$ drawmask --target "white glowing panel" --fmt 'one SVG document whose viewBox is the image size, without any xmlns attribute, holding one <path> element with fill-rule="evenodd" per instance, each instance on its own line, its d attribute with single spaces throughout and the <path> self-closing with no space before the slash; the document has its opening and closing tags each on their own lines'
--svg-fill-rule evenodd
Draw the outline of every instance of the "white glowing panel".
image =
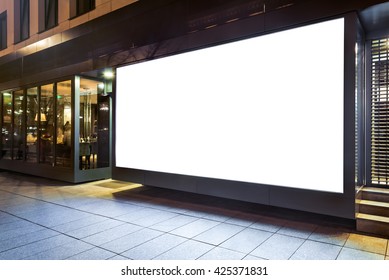
<svg viewBox="0 0 389 280">
<path fill-rule="evenodd" d="M 118 68 L 117 73 L 116 136 L 116 166 L 120 167 L 189 175 L 333 192 L 343 192 L 343 81 L 344 47 L 344 18 L 321 23 L 172 56 Z"/>
</svg>

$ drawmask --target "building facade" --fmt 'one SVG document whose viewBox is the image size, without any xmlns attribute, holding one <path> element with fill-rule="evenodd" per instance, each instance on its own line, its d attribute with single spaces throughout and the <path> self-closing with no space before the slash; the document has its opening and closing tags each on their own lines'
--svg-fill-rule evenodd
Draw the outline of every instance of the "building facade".
<svg viewBox="0 0 389 280">
<path fill-rule="evenodd" d="M 84 24 L 133 3 L 133 1 L 4 1 L 0 2 L 1 34 L 0 57 L 5 63 L 2 74 L 2 82 L 10 83 L 2 94 L 2 166 L 17 171 L 75 182 L 111 177 L 111 116 L 111 104 L 109 94 L 112 90 L 112 68 L 108 67 L 86 73 L 84 70 L 95 70 L 89 67 L 64 71 L 59 68 L 73 68 L 77 63 L 66 57 L 78 52 L 77 48 L 59 54 L 55 49 L 59 46 L 69 43 L 73 39 L 78 37 L 83 33 L 70 35 L 76 29 L 82 29 Z M 44 56 L 36 59 L 49 67 L 32 63 L 34 70 L 28 74 L 19 68 L 22 57 L 41 54 Z M 33 78 L 40 68 L 44 73 L 41 77 Z M 60 58 L 63 62 L 51 64 L 50 60 Z M 16 72 L 10 71 L 7 65 L 14 65 Z M 52 58 L 46 55 L 46 51 L 54 51 Z"/>
<path fill-rule="evenodd" d="M 359 211 L 359 194 L 363 186 L 386 187 L 389 181 L 387 160 L 386 107 L 388 82 L 387 53 L 387 19 L 388 4 L 383 1 L 357 1 L 345 3 L 338 1 L 287 0 L 203 1 L 181 0 L 129 1 L 86 0 L 52 1 L 47 0 L 29 1 L 18 0 L 0 2 L 0 57 L 1 151 L 0 168 L 74 182 L 78 182 L 112 177 L 153 186 L 163 187 L 294 209 L 355 220 Z M 134 156 L 138 147 L 141 159 L 153 147 L 163 150 L 162 142 L 169 143 L 171 134 L 162 129 L 157 134 L 148 134 L 147 127 L 156 131 L 160 128 L 152 123 L 174 109 L 166 100 L 164 89 L 179 83 L 177 76 L 185 72 L 192 77 L 180 89 L 188 93 L 192 83 L 201 83 L 206 78 L 190 70 L 187 62 L 180 72 L 173 72 L 176 78 L 162 75 L 165 71 L 149 72 L 131 82 L 132 77 L 124 68 L 141 62 L 167 58 L 234 42 L 295 30 L 335 20 L 342 20 L 342 45 L 342 80 L 341 117 L 340 153 L 332 164 L 322 165 L 319 158 L 332 140 L 329 134 L 334 121 L 323 136 L 324 142 L 310 141 L 310 151 L 302 146 L 293 156 L 296 160 L 302 158 L 299 169 L 278 160 L 277 147 L 273 147 L 275 180 L 241 180 L 237 177 L 215 175 L 207 173 L 165 169 L 164 165 L 160 168 L 127 163 L 126 159 Z M 137 115 L 127 115 L 125 105 L 132 112 L 132 106 L 140 106 L 132 99 L 123 103 L 124 97 L 133 94 L 135 83 L 145 76 L 144 87 L 158 83 L 153 91 L 160 93 L 159 105 L 167 107 L 164 111 L 151 100 L 143 101 Z M 303 87 L 320 88 L 301 78 L 319 69 L 320 65 L 304 70 L 290 82 L 282 71 L 290 64 L 289 59 L 279 60 L 280 55 L 272 53 L 276 67 L 270 69 L 280 76 L 273 84 L 291 82 Z M 278 136 L 276 140 L 282 148 L 293 138 L 297 146 L 313 133 L 307 133 L 303 140 L 301 135 L 315 126 L 300 128 L 301 122 L 318 117 L 305 115 L 288 134 Z M 308 38 L 300 38 L 301 48 L 314 51 L 311 60 L 320 62 L 320 57 L 325 51 Z M 219 106 L 221 98 L 209 111 L 224 117 L 214 127 L 231 125 L 234 119 Z M 227 162 L 241 150 L 232 142 L 217 156 Z M 325 182 L 320 189 L 302 187 L 299 180 L 312 172 L 312 186 Z M 198 137 L 193 132 L 198 124 L 195 117 L 190 124 L 180 124 L 189 138 Z M 263 162 L 258 157 L 259 168 L 254 173 L 264 172 L 273 158 L 270 152 Z M 313 104 L 308 99 L 305 107 L 295 105 L 289 116 L 297 111 L 305 112 L 307 106 L 320 106 L 320 100 Z M 134 129 L 141 122 L 140 115 L 151 116 L 144 131 Z M 232 172 L 238 169 L 251 170 L 253 163 L 243 163 L 231 168 Z M 288 184 L 288 179 L 295 173 L 300 174 L 291 188 Z M 160 157 L 169 158 L 177 149 L 173 146 Z M 293 38 L 282 43 L 285 51 L 294 44 Z M 324 75 L 316 82 L 324 85 L 331 84 Z M 181 108 L 194 99 L 182 100 L 176 105 Z M 240 71 L 233 70 L 234 75 L 249 74 L 247 68 Z M 341 186 L 334 191 L 325 188 L 333 183 Z M 212 67 L 213 55 L 202 68 Z M 214 92 L 227 90 L 219 84 L 214 87 Z M 213 152 L 207 152 L 204 161 L 217 159 L 208 156 Z M 200 130 L 202 137 L 196 138 L 199 143 L 207 136 Z M 332 170 L 339 172 L 335 183 Z M 243 136 L 247 130 L 234 129 Z M 140 146 L 143 142 L 149 143 L 148 149 Z M 181 155 L 188 152 L 183 144 Z M 282 151 L 287 155 L 292 146 Z M 223 68 L 235 67 L 231 62 Z M 171 115 L 172 122 L 180 116 Z M 161 76 L 170 83 L 157 79 Z M 234 61 L 231 56 L 224 61 Z M 183 134 L 173 134 L 180 139 Z M 144 141 L 132 141 L 143 137 Z M 147 162 L 154 161 L 151 155 Z M 225 139 L 233 135 L 227 133 Z M 331 169 L 336 164 L 339 169 Z"/>
</svg>

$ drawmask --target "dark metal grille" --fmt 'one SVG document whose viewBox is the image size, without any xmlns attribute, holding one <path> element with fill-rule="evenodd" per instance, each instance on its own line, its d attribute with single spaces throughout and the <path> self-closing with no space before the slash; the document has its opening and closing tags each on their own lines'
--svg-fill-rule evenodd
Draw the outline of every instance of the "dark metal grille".
<svg viewBox="0 0 389 280">
<path fill-rule="evenodd" d="M 371 178 L 372 184 L 385 185 L 389 185 L 389 39 L 372 40 L 372 64 L 371 113 Z"/>
</svg>

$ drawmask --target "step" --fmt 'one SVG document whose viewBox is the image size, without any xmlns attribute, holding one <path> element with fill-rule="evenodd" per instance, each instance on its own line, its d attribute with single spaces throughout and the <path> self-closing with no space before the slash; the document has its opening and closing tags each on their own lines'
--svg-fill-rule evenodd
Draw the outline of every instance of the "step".
<svg viewBox="0 0 389 280">
<path fill-rule="evenodd" d="M 358 213 L 356 217 L 356 227 L 358 231 L 369 233 L 377 234 L 385 236 L 389 236 L 389 218 L 375 215 L 373 215 Z"/>
<path fill-rule="evenodd" d="M 384 202 L 388 202 L 389 204 L 389 189 L 369 187 L 365 187 L 360 190 L 361 197 L 359 198 L 366 200 L 379 201 Z"/>
<path fill-rule="evenodd" d="M 376 201 L 360 199 L 357 199 L 356 202 L 359 210 L 358 212 L 360 213 L 374 215 L 380 216 L 389 217 L 389 203 L 387 202 Z"/>
</svg>

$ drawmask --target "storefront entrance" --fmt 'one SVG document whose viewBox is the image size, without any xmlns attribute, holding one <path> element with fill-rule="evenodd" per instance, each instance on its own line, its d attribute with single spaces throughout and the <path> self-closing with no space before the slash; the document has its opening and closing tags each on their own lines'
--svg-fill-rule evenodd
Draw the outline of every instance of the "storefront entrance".
<svg viewBox="0 0 389 280">
<path fill-rule="evenodd" d="M 110 153 L 109 148 L 109 138 L 110 126 L 109 122 L 110 116 L 110 97 L 106 94 L 104 92 L 106 85 L 103 81 L 96 80 L 81 77 L 80 80 L 79 97 L 80 95 L 79 110 L 79 170 L 93 169 L 105 167 L 109 167 L 109 157 Z"/>
<path fill-rule="evenodd" d="M 43 83 L 28 87 L 4 91 L 0 94 L 1 116 L 0 168 L 73 182 L 86 181 L 111 177 L 111 103 L 112 79 L 107 79 L 102 70 L 85 73 L 61 80 L 48 83 Z"/>
</svg>

